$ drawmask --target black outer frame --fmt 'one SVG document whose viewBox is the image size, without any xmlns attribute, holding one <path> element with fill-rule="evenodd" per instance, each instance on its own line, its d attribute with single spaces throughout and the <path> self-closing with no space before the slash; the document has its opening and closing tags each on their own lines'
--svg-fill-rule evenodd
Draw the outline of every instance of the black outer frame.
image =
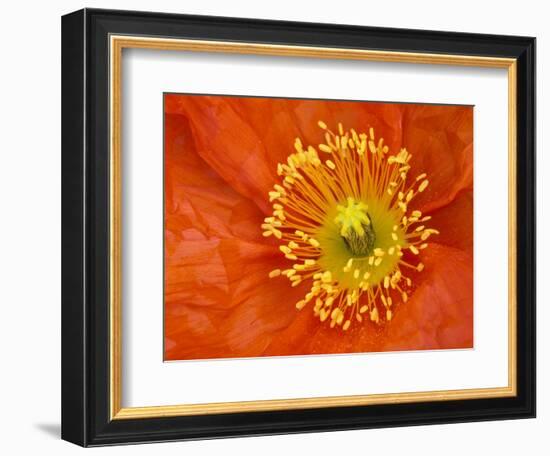
<svg viewBox="0 0 550 456">
<path fill-rule="evenodd" d="M 84 447 L 127 443 L 372 428 L 535 417 L 535 63 L 535 38 L 489 35 L 213 17 L 89 9 L 84 9 L 62 17 L 62 438 Z M 109 58 L 108 38 L 110 34 L 131 35 L 295 45 L 516 58 L 517 62 L 517 218 L 517 227 L 517 397 L 502 398 L 324 408 L 314 409 L 110 421 L 109 412 Z"/>
</svg>

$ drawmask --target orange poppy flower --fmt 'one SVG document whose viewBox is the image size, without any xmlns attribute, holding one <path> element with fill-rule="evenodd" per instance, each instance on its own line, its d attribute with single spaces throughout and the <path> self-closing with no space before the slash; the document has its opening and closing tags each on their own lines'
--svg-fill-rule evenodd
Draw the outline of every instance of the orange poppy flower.
<svg viewBox="0 0 550 456">
<path fill-rule="evenodd" d="M 472 107 L 187 95 L 165 95 L 165 360 L 171 360 L 462 348 L 473 346 L 473 111 Z"/>
</svg>

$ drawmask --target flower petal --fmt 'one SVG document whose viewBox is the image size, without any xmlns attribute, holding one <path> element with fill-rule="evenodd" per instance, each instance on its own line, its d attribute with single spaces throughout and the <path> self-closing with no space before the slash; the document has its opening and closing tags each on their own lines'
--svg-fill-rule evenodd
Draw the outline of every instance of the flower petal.
<svg viewBox="0 0 550 456">
<path fill-rule="evenodd" d="M 268 278 L 268 272 L 282 265 L 281 256 L 273 241 L 262 237 L 260 226 L 263 220 L 263 214 L 254 203 L 236 192 L 207 165 L 195 151 L 193 138 L 185 116 L 166 114 L 165 125 L 165 349 L 165 358 L 170 360 L 241 356 L 255 356 L 262 352 L 270 338 L 295 315 L 294 303 L 305 293 L 300 287 L 290 289 L 287 283 L 282 284 Z"/>
<path fill-rule="evenodd" d="M 272 169 L 268 166 L 266 156 L 267 152 L 261 140 L 255 133 L 247 122 L 239 116 L 231 106 L 226 102 L 224 97 L 167 95 L 166 102 L 172 111 L 177 111 L 186 117 L 193 134 L 196 150 L 203 160 L 237 192 L 244 197 L 253 201 L 267 214 L 270 207 L 267 200 L 267 193 L 271 189 L 276 178 L 276 168 Z"/>
<path fill-rule="evenodd" d="M 439 244 L 457 248 L 465 251 L 471 253 L 473 252 L 473 209 L 474 199 L 473 190 L 467 190 L 459 192 L 452 202 L 448 205 L 431 213 L 432 219 L 429 223 L 430 227 L 438 230 L 439 234 L 431 237 L 428 242 L 432 241 Z"/>
<path fill-rule="evenodd" d="M 414 293 L 409 302 L 396 313 L 395 319 L 390 326 L 383 346 L 384 350 L 408 350 L 431 349 L 473 348 L 473 256 L 459 250 L 432 244 L 423 259 L 426 265 L 425 273 L 427 277 Z"/>
<path fill-rule="evenodd" d="M 288 155 L 294 151 L 293 146 L 296 138 L 300 137 L 304 144 L 316 146 L 324 140 L 324 133 L 318 126 L 319 119 L 325 121 L 333 131 L 337 131 L 339 121 L 347 128 L 354 128 L 359 132 L 374 128 L 378 137 L 384 137 L 386 143 L 397 151 L 402 140 L 401 122 L 404 105 L 378 103 L 284 99 L 249 97 L 166 95 L 165 108 L 167 112 L 186 116 L 192 129 L 198 153 L 229 185 L 242 195 L 251 199 L 266 212 L 269 208 L 265 196 L 277 179 L 276 169 L 279 162 L 286 162 Z"/>
<path fill-rule="evenodd" d="M 346 128 L 353 128 L 359 131 L 368 131 L 369 127 L 373 127 L 379 136 L 383 136 L 387 144 L 398 150 L 402 137 L 401 122 L 404 105 L 348 101 L 335 101 L 242 97 L 222 97 L 225 102 L 253 129 L 257 137 L 261 139 L 268 153 L 265 157 L 270 169 L 276 169 L 278 162 L 286 162 L 288 155 L 294 151 L 293 146 L 295 140 L 298 136 L 305 146 L 315 146 L 324 141 L 324 131 L 317 125 L 320 120 L 324 121 L 331 130 L 338 132 L 338 122 Z"/>
<path fill-rule="evenodd" d="M 415 199 L 415 207 L 427 213 L 449 204 L 461 190 L 473 188 L 473 107 L 459 106 L 410 105 L 405 110 L 403 121 L 403 146 L 412 154 L 411 167 L 409 174 L 412 178 L 423 173 L 427 173 L 430 185 L 428 190 L 418 195 Z"/>
<path fill-rule="evenodd" d="M 234 237 L 249 240 L 262 241 L 260 226 L 264 216 L 254 203 L 236 192 L 208 166 L 196 152 L 193 138 L 186 117 L 180 115 L 166 114 L 165 119 L 165 227 L 167 236 L 173 235 L 191 238 L 198 236 L 201 240 L 212 236 L 230 238 Z"/>
<path fill-rule="evenodd" d="M 303 287 L 292 288 L 286 283 L 278 282 L 286 279 L 281 278 L 269 279 L 267 273 L 281 264 L 279 255 L 268 247 L 233 239 L 204 241 L 180 241 L 178 250 L 171 255 L 166 279 L 165 360 L 245 357 L 260 356 L 275 335 L 289 324 L 296 315 L 295 303 L 307 292 Z"/>
</svg>

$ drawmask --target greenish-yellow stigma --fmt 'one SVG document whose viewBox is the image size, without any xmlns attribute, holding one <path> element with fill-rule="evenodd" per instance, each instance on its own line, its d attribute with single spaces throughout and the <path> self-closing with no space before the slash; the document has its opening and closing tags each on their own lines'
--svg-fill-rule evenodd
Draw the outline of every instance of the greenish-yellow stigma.
<svg viewBox="0 0 550 456">
<path fill-rule="evenodd" d="M 340 228 L 340 234 L 343 238 L 350 253 L 355 257 L 365 257 L 372 253 L 375 243 L 376 238 L 375 231 L 367 211 L 369 207 L 362 202 L 356 202 L 353 197 L 348 197 L 347 202 L 347 206 L 337 205 L 338 214 L 334 220 Z"/>
</svg>

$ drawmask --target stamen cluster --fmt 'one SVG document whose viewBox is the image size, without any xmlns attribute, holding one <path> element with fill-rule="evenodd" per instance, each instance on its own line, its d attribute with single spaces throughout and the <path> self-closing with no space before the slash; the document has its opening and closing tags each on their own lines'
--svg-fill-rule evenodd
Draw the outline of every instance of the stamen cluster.
<svg viewBox="0 0 550 456">
<path fill-rule="evenodd" d="M 281 243 L 279 248 L 289 267 L 270 271 L 269 277 L 285 276 L 293 288 L 306 283 L 310 290 L 295 305 L 300 310 L 311 302 L 314 314 L 323 322 L 329 321 L 331 326 L 348 330 L 353 320 L 362 322 L 366 314 L 371 322 L 378 324 L 391 320 L 396 302 L 407 303 L 413 280 L 404 273 L 408 270 L 422 271 L 425 265 L 414 259 L 428 246 L 427 239 L 438 231 L 424 225 L 431 219 L 412 207 L 416 196 L 430 185 L 425 173 L 408 180 L 411 156 L 404 147 L 393 156 L 382 138 L 376 141 L 373 129 L 359 135 L 355 130 L 345 131 L 342 124 L 338 124 L 338 133 L 332 132 L 322 120 L 318 125 L 324 132 L 325 142 L 316 147 L 303 145 L 298 137 L 294 144 L 295 152 L 289 155 L 286 162 L 277 164 L 277 172 L 281 179 L 268 194 L 274 213 L 265 219 L 262 228 L 264 237 L 274 236 Z"/>
</svg>

